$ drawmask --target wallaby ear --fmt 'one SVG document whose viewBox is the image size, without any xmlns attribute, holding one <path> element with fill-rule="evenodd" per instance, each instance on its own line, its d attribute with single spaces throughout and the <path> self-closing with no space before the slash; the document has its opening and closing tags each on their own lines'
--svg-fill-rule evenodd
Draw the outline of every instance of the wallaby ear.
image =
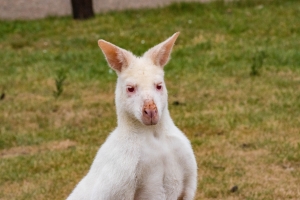
<svg viewBox="0 0 300 200">
<path fill-rule="evenodd" d="M 121 72 L 124 68 L 128 67 L 129 64 L 133 56 L 133 54 L 132 53 L 121 48 L 115 45 L 104 40 L 99 40 L 98 43 L 99 46 L 105 56 L 106 59 L 111 68 L 118 72 Z"/>
<path fill-rule="evenodd" d="M 144 55 L 146 57 L 150 58 L 153 62 L 155 65 L 163 67 L 166 65 L 170 58 L 170 55 L 174 44 L 176 40 L 180 33 L 181 32 L 177 32 L 163 42 L 155 46 L 147 51 Z"/>
</svg>

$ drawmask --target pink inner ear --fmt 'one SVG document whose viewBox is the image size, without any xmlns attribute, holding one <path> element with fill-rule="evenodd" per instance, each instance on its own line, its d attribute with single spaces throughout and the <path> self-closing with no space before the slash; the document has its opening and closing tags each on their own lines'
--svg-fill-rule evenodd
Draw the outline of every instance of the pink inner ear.
<svg viewBox="0 0 300 200">
<path fill-rule="evenodd" d="M 162 66 L 166 65 L 169 60 L 172 49 L 175 42 L 179 34 L 179 32 L 176 33 L 172 36 L 167 41 L 163 46 L 161 50 L 161 54 L 159 62 L 160 64 L 160 66 Z"/>
<path fill-rule="evenodd" d="M 174 34 L 169 38 L 165 41 L 155 46 L 145 53 L 145 55 L 150 57 L 154 63 L 154 64 L 162 67 L 166 65 L 169 60 L 172 49 L 174 44 L 176 40 L 179 35 L 179 32 L 178 32 Z"/>
<path fill-rule="evenodd" d="M 172 50 L 168 50 L 167 51 L 168 47 L 164 47 L 164 49 L 159 52 L 161 54 L 157 56 L 160 58 L 158 58 L 158 62 L 159 66 L 163 66 L 166 65 L 169 60 L 170 56 L 170 51 Z M 171 47 L 172 49 L 172 46 Z"/>
<path fill-rule="evenodd" d="M 110 66 L 115 70 L 121 72 L 123 66 L 127 66 L 127 61 L 125 58 L 125 56 L 121 49 L 114 45 L 103 40 L 99 40 L 98 44 L 99 46 L 102 50 Z"/>
</svg>

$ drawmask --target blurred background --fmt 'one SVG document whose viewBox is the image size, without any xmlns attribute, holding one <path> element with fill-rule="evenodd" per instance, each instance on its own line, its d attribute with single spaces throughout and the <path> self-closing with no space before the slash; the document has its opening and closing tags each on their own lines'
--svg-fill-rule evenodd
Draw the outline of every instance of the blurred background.
<svg viewBox="0 0 300 200">
<path fill-rule="evenodd" d="M 91 0 L 62 0 L 58 1 L 48 0 L 33 0 L 29 1 L 25 0 L 13 0 L 15 1 L 0 0 L 0 19 L 35 19 L 47 17 L 52 16 L 64 16 L 72 14 L 72 5 L 77 4 L 84 5 L 79 9 L 83 9 L 84 6 L 88 7 L 92 5 L 94 12 L 98 13 L 103 12 L 114 10 L 134 9 L 145 8 L 151 8 L 165 6 L 171 3 L 176 2 L 192 2 L 190 1 L 199 2 L 207 2 L 210 0 L 154 0 L 150 1 L 146 0 Z"/>
</svg>

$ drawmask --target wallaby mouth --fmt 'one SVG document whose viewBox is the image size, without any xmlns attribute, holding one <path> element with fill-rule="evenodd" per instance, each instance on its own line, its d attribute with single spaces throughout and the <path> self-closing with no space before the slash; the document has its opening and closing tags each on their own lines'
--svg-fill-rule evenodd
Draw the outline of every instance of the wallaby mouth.
<svg viewBox="0 0 300 200">
<path fill-rule="evenodd" d="M 153 100 L 146 100 L 144 103 L 143 109 L 142 112 L 143 112 L 142 116 L 142 120 L 145 125 L 156 125 L 158 122 L 159 118 L 157 109 L 156 105 Z"/>
</svg>

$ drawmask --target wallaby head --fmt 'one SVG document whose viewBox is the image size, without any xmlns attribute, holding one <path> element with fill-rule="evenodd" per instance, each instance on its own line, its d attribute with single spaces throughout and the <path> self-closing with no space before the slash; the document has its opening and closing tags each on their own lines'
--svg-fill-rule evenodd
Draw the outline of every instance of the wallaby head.
<svg viewBox="0 0 300 200">
<path fill-rule="evenodd" d="M 116 89 L 116 106 L 119 122 L 122 120 L 133 120 L 145 125 L 154 125 L 158 124 L 162 116 L 167 110 L 167 90 L 164 81 L 164 73 L 163 68 L 169 60 L 172 48 L 179 34 L 179 31 L 166 40 L 150 49 L 141 57 L 136 57 L 130 52 L 104 40 L 99 40 L 98 44 L 104 54 L 109 65 L 117 73 L 118 77 Z"/>
</svg>

